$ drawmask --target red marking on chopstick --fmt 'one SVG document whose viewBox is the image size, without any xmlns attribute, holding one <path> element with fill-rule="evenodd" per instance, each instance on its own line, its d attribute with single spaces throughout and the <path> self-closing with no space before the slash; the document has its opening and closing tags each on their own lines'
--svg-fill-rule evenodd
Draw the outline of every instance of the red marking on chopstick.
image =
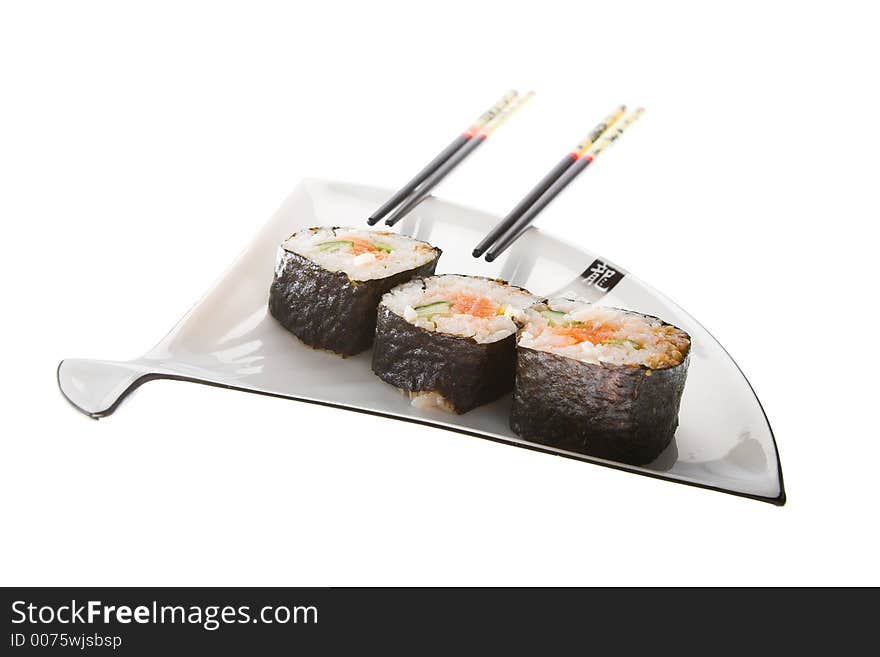
<svg viewBox="0 0 880 657">
<path fill-rule="evenodd" d="M 590 163 L 592 163 L 594 161 L 594 157 L 591 155 L 584 155 L 583 157 Z"/>
<path fill-rule="evenodd" d="M 578 160 L 580 156 L 579 157 L 578 153 L 573 151 L 574 152 L 571 152 L 567 155 L 570 157 L 575 161 L 577 161 Z"/>
</svg>

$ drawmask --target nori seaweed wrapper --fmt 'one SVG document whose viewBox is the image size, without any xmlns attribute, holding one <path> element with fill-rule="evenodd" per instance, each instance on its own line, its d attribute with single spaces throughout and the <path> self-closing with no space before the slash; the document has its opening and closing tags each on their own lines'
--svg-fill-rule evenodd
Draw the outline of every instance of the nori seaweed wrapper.
<svg viewBox="0 0 880 657">
<path fill-rule="evenodd" d="M 415 277 L 430 276 L 434 271 L 442 250 L 434 247 L 436 256 L 424 265 L 383 278 L 364 281 L 351 280 L 345 272 L 332 272 L 305 257 L 282 248 L 280 259 L 269 293 L 268 311 L 287 329 L 305 343 L 313 347 L 330 350 L 344 356 L 351 356 L 366 350 L 373 344 L 376 322 L 376 310 L 382 296 L 394 287 Z"/>
<path fill-rule="evenodd" d="M 431 391 L 441 394 L 450 404 L 455 412 L 460 414 L 497 399 L 513 389 L 515 370 L 515 334 L 493 343 L 479 343 L 472 339 L 428 330 L 414 325 L 385 306 L 379 305 L 372 369 L 379 378 L 399 388 L 412 392 Z"/>
<path fill-rule="evenodd" d="M 520 436 L 530 441 L 610 460 L 636 465 L 644 465 L 656 459 L 671 442 L 678 425 L 678 414 L 689 362 L 689 350 L 679 365 L 660 369 L 650 369 L 641 365 L 593 364 L 531 348 L 517 347 L 516 382 L 509 426 Z"/>
</svg>

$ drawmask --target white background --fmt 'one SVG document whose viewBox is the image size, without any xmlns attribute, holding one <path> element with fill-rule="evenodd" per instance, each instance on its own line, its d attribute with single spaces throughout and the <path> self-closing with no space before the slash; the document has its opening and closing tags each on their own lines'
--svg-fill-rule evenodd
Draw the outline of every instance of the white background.
<svg viewBox="0 0 880 657">
<path fill-rule="evenodd" d="M 877 18 L 855 3 L 563 3 L 526 3 L 3 2 L 0 13 L 0 213 L 2 217 L 2 453 L 0 457 L 0 583 L 28 585 L 651 584 L 879 584 L 877 523 L 878 395 L 876 270 L 878 151 Z M 56 390 L 55 367 L 63 357 L 131 358 L 150 348 L 210 285 L 301 177 L 326 177 L 391 187 L 400 184 L 510 86 L 538 91 L 538 97 L 436 191 L 438 196 L 502 214 L 614 104 L 647 106 L 644 119 L 538 221 L 631 270 L 696 316 L 737 359 L 764 404 L 778 441 L 789 502 L 782 508 L 385 419 L 176 382 L 150 382 L 110 418 L 96 422 L 74 412 Z"/>
</svg>

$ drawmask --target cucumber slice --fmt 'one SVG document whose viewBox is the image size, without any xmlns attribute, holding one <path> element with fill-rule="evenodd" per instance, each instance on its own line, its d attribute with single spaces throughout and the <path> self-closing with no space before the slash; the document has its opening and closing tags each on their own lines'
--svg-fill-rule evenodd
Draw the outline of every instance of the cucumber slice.
<svg viewBox="0 0 880 657">
<path fill-rule="evenodd" d="M 566 321 L 566 313 L 560 311 L 556 311 L 548 308 L 548 309 L 540 311 L 540 314 L 549 322 L 551 326 L 560 326 L 574 323 L 571 321 Z"/>
<path fill-rule="evenodd" d="M 322 243 L 318 245 L 321 251 L 338 251 L 351 249 L 354 245 L 353 241 L 345 240 L 339 240 L 335 241 L 330 241 Z"/>
<path fill-rule="evenodd" d="M 372 243 L 378 250 L 383 251 L 390 254 L 393 250 L 391 246 L 384 243 L 374 241 Z"/>
<path fill-rule="evenodd" d="M 439 301 L 414 308 L 414 309 L 418 316 L 427 318 L 436 315 L 443 315 L 451 313 L 452 303 L 448 301 Z"/>
</svg>

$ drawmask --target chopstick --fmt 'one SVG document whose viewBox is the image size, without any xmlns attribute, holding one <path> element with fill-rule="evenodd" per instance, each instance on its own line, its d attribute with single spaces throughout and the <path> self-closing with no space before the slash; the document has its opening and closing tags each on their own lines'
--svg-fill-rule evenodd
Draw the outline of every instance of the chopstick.
<svg viewBox="0 0 880 657">
<path fill-rule="evenodd" d="M 487 252 L 485 258 L 488 262 L 492 262 L 526 231 L 537 215 L 564 189 L 603 152 L 621 136 L 626 129 L 642 115 L 644 108 L 639 108 L 626 114 L 605 133 L 600 138 L 586 153 L 567 169 L 536 201 L 528 210 L 515 220 Z"/>
<path fill-rule="evenodd" d="M 534 96 L 534 92 L 529 92 L 484 125 L 477 134 L 444 162 L 439 168 L 426 178 L 424 182 L 415 193 L 408 198 L 385 222 L 388 226 L 393 226 L 428 196 L 433 188 L 438 184 L 468 156 L 488 139 L 490 135 Z"/>
<path fill-rule="evenodd" d="M 368 225 L 374 225 L 390 212 L 408 196 L 458 150 L 472 139 L 480 130 L 485 125 L 500 114 L 518 95 L 517 90 L 510 90 L 461 134 L 457 137 L 396 193 L 374 212 L 367 220 Z"/>
<path fill-rule="evenodd" d="M 473 257 L 478 258 L 525 212 L 533 205 L 543 193 L 547 191 L 551 184 L 582 156 L 600 137 L 603 133 L 623 115 L 626 109 L 625 105 L 621 105 L 606 117 L 569 153 L 550 170 L 532 189 L 483 239 L 475 248 L 472 253 Z"/>
</svg>

